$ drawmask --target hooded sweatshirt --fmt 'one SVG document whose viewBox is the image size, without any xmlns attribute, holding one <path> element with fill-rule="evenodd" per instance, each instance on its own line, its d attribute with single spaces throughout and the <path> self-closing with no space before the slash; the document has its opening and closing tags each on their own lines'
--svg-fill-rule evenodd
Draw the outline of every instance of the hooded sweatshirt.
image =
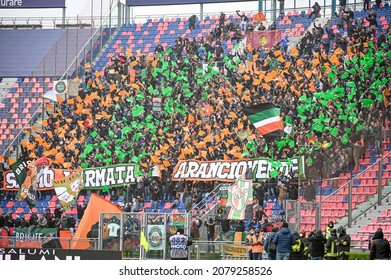
<svg viewBox="0 0 391 280">
<path fill-rule="evenodd" d="M 390 245 L 387 239 L 384 239 L 384 235 L 382 231 L 376 231 L 373 237 L 373 241 L 370 250 L 370 258 L 371 260 L 378 259 L 389 259 L 390 257 Z"/>
</svg>

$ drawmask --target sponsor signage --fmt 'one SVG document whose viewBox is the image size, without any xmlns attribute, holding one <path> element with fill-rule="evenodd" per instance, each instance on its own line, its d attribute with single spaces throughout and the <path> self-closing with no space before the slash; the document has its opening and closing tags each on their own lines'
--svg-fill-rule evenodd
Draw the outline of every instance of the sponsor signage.
<svg viewBox="0 0 391 280">
<path fill-rule="evenodd" d="M 84 189 L 100 189 L 104 187 L 120 187 L 130 183 L 136 182 L 136 174 L 138 165 L 134 164 L 125 164 L 123 165 L 117 165 L 83 169 L 83 175 Z M 39 177 L 38 181 L 37 191 L 49 190 L 53 189 L 53 181 L 56 179 L 61 179 L 65 176 L 69 175 L 69 171 L 63 170 L 65 174 L 58 173 L 58 170 L 49 169 L 44 175 Z M 4 181 L 2 190 L 11 191 L 17 191 L 20 187 L 12 170 L 4 173 Z"/>
<path fill-rule="evenodd" d="M 70 250 L 43 248 L 0 248 L 0 260 L 122 260 L 122 251 L 93 250 Z"/>
<path fill-rule="evenodd" d="M 129 6 L 148 6 L 169 5 L 190 4 L 201 4 L 216 3 L 237 2 L 239 1 L 237 0 L 151 0 L 147 1 L 143 0 L 126 0 L 126 5 Z M 242 2 L 245 1 L 252 1 L 250 0 L 242 0 Z"/>
<path fill-rule="evenodd" d="M 16 247 L 28 247 L 39 248 L 45 243 L 52 238 L 57 236 L 57 229 L 55 228 L 34 228 L 29 234 L 28 229 L 29 228 L 16 228 L 15 233 Z"/>
<path fill-rule="evenodd" d="M 226 160 L 210 161 L 186 160 L 179 161 L 175 167 L 172 176 L 172 180 L 175 181 L 186 180 L 191 181 L 195 180 L 210 181 L 234 182 L 237 178 L 243 174 L 247 174 L 247 170 L 252 170 L 253 174 L 252 178 L 261 180 L 269 178 L 269 172 L 272 171 L 272 162 L 267 158 L 259 158 L 257 159 Z M 302 157 L 291 158 L 291 164 L 288 163 L 288 160 L 280 160 L 281 166 L 277 169 L 287 175 L 290 171 L 295 172 L 299 172 L 300 176 L 303 177 L 304 171 L 304 162 Z"/>
<path fill-rule="evenodd" d="M 228 245 L 224 245 L 224 254 L 229 255 L 240 257 L 246 257 L 247 255 L 247 250 L 246 246 Z"/>
<path fill-rule="evenodd" d="M 0 0 L 0 9 L 3 8 L 13 9 L 14 8 L 65 8 L 65 0 Z"/>
</svg>

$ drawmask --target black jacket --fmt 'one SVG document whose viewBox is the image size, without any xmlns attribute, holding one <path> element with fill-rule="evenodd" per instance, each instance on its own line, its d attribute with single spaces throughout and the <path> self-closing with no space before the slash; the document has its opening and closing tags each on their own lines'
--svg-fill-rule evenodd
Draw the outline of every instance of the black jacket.
<svg viewBox="0 0 391 280">
<path fill-rule="evenodd" d="M 388 241 L 388 240 L 383 238 L 383 232 L 379 231 L 377 231 L 374 235 L 372 244 L 370 248 L 370 258 L 371 260 L 378 259 L 389 259 L 390 257 L 390 245 Z"/>
<path fill-rule="evenodd" d="M 325 245 L 327 241 L 323 234 L 321 233 L 316 233 L 315 235 L 309 236 L 308 241 L 311 242 L 311 251 L 310 253 L 312 257 L 324 257 L 325 251 Z"/>
</svg>

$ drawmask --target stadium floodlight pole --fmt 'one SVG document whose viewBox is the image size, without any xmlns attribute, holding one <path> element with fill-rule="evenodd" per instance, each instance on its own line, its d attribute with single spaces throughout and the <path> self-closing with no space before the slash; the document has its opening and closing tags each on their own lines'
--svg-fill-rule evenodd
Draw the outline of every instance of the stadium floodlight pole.
<svg viewBox="0 0 391 280">
<path fill-rule="evenodd" d="M 272 0 L 271 3 L 271 7 L 272 19 L 273 21 L 276 20 L 277 6 L 276 0 Z"/>
<path fill-rule="evenodd" d="M 122 8 L 120 0 L 117 0 L 117 7 L 118 13 L 117 26 L 118 30 L 121 26 L 122 24 Z"/>
<path fill-rule="evenodd" d="M 203 20 L 203 3 L 200 3 L 200 20 Z"/>
<path fill-rule="evenodd" d="M 263 12 L 263 0 L 258 0 L 258 12 Z"/>
<path fill-rule="evenodd" d="M 66 7 L 63 7 L 62 10 L 62 26 L 63 30 L 65 27 L 65 23 L 66 11 Z"/>
<path fill-rule="evenodd" d="M 100 7 L 100 51 L 102 51 L 103 44 L 102 40 L 103 41 L 102 39 L 103 27 L 102 19 L 103 15 L 102 16 L 103 10 L 103 0 L 101 0 Z"/>
<path fill-rule="evenodd" d="M 332 0 L 331 9 L 331 15 L 335 15 L 334 14 L 336 10 L 336 0 Z"/>
<path fill-rule="evenodd" d="M 93 9 L 93 4 L 94 0 L 91 0 L 91 21 L 90 38 L 90 62 L 92 66 L 93 60 L 93 29 L 94 25 L 93 14 L 94 16 Z"/>
<path fill-rule="evenodd" d="M 109 11 L 109 38 L 111 38 L 112 32 L 112 12 L 114 1 L 115 0 L 110 0 Z"/>
</svg>

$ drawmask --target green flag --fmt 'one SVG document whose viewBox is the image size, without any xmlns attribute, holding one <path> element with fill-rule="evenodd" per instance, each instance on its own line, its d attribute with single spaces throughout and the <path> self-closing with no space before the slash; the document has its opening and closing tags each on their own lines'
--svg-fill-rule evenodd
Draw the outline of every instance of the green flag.
<svg viewBox="0 0 391 280">
<path fill-rule="evenodd" d="M 338 131 L 339 131 L 337 127 L 335 127 L 331 130 L 330 134 L 334 137 L 336 137 L 338 135 Z"/>
<path fill-rule="evenodd" d="M 132 115 L 133 117 L 137 117 L 141 115 L 144 109 L 144 106 L 139 105 L 135 105 L 134 107 L 133 105 L 132 111 Z"/>
<path fill-rule="evenodd" d="M 341 139 L 341 142 L 346 145 L 349 141 L 349 137 L 348 134 L 345 133 Z"/>
</svg>

